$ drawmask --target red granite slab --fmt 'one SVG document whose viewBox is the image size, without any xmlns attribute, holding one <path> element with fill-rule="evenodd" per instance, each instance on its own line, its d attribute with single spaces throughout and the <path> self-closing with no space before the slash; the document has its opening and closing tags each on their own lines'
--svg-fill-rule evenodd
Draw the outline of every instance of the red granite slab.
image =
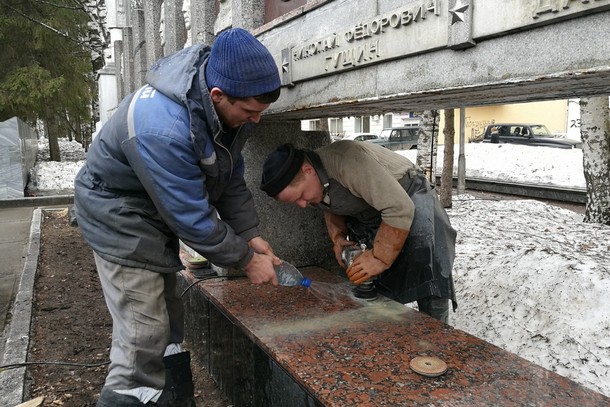
<svg viewBox="0 0 610 407">
<path fill-rule="evenodd" d="M 610 406 L 609 398 L 466 333 L 383 297 L 369 302 L 352 298 L 351 283 L 340 277 L 318 268 L 306 268 L 303 273 L 314 281 L 310 289 L 299 287 L 275 287 L 268 285 L 253 285 L 246 279 L 212 279 L 197 284 L 198 289 L 257 345 L 279 364 L 304 388 L 325 406 L 410 406 L 417 405 L 488 406 L 524 405 L 531 406 Z M 447 372 L 435 378 L 423 376 L 409 369 L 409 361 L 416 356 L 436 356 L 448 364 Z"/>
</svg>

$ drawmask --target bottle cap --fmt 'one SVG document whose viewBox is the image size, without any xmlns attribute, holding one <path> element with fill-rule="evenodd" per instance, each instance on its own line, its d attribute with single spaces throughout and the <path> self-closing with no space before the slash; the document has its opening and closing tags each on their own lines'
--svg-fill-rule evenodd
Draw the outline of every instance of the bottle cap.
<svg viewBox="0 0 610 407">
<path fill-rule="evenodd" d="M 307 288 L 308 287 L 311 285 L 311 279 L 304 277 L 301 283 L 302 286 Z"/>
</svg>

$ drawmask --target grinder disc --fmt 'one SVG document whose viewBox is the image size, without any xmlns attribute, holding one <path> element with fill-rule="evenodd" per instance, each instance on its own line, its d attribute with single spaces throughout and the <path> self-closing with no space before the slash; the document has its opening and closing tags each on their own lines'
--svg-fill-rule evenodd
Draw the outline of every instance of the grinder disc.
<svg viewBox="0 0 610 407">
<path fill-rule="evenodd" d="M 199 256 L 195 256 L 197 257 L 191 257 L 186 260 L 187 264 L 186 265 L 190 270 L 194 270 L 202 268 L 205 268 L 209 266 L 209 262 L 205 257 Z"/>
<path fill-rule="evenodd" d="M 410 362 L 410 366 L 412 370 L 419 374 L 429 377 L 435 377 L 439 376 L 443 374 L 447 371 L 447 364 L 439 358 L 435 357 L 423 356 L 413 358 Z"/>
</svg>

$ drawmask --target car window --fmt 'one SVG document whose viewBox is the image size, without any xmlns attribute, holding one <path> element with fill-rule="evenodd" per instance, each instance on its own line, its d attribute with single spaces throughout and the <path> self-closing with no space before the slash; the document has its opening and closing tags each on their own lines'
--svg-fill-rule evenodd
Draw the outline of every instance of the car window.
<svg viewBox="0 0 610 407">
<path fill-rule="evenodd" d="M 499 129 L 498 129 L 500 137 L 506 137 L 511 135 L 510 130 L 510 126 L 499 126 Z"/>
<path fill-rule="evenodd" d="M 388 139 L 390 134 L 391 134 L 391 130 L 382 130 L 379 136 L 380 139 Z"/>
<path fill-rule="evenodd" d="M 373 135 L 371 138 L 377 138 L 394 142 L 402 142 L 407 141 L 412 143 L 416 143 L 418 139 L 418 130 L 417 126 L 412 128 L 402 128 L 386 129 L 382 130 L 378 137 Z"/>
<path fill-rule="evenodd" d="M 534 136 L 547 137 L 552 137 L 552 135 L 546 126 L 542 125 L 533 125 L 535 126 L 531 126 L 531 130 Z"/>
</svg>

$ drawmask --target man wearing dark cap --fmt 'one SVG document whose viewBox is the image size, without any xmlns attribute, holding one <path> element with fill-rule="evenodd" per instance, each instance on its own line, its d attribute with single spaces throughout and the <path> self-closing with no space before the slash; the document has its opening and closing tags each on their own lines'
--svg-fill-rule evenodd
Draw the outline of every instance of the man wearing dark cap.
<svg viewBox="0 0 610 407">
<path fill-rule="evenodd" d="M 280 263 L 269 244 L 258 233 L 258 219 L 251 194 L 243 180 L 244 162 L 241 152 L 253 124 L 259 122 L 262 112 L 281 95 L 278 69 L 269 51 L 247 31 L 236 28 L 221 33 L 212 46 L 195 45 L 159 60 L 148 71 L 145 85 L 124 99 L 112 117 L 102 128 L 89 149 L 86 163 L 75 179 L 75 211 L 83 236 L 92 248 L 106 301 L 113 320 L 111 363 L 97 406 L 195 406 L 189 353 L 181 351 L 180 344 L 183 340 L 183 309 L 180 295 L 175 292 L 176 272 L 183 268 L 179 255 L 179 240 L 219 266 L 244 270 L 252 283 L 278 283 L 273 266 Z"/>
<path fill-rule="evenodd" d="M 371 281 L 380 293 L 402 303 L 417 301 L 419 310 L 444 322 L 448 322 L 449 300 L 457 307 L 452 273 L 456 234 L 432 187 L 419 169 L 405 157 L 373 143 L 342 140 L 320 148 L 314 151 L 299 149 L 290 144 L 279 145 L 266 159 L 263 166 L 261 189 L 271 197 L 281 202 L 295 204 L 303 208 L 310 205 L 323 210 L 327 228 L 338 263 L 345 269 L 342 253 L 345 248 L 356 244 L 365 245 L 367 249 L 355 259 L 346 271 L 347 277 L 357 285 Z"/>
</svg>

